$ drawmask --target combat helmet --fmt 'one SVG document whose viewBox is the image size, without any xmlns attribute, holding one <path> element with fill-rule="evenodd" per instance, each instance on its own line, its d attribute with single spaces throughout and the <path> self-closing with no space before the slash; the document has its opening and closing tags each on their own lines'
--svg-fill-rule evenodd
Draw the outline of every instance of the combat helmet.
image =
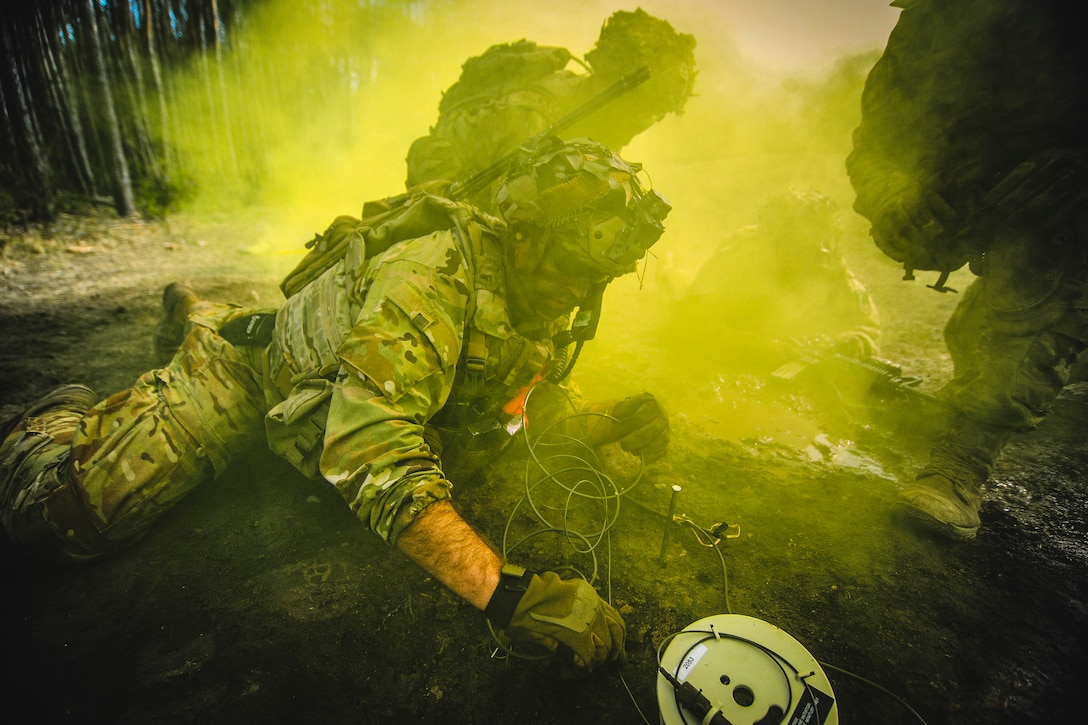
<svg viewBox="0 0 1088 725">
<path fill-rule="evenodd" d="M 630 272 L 664 231 L 663 220 L 671 209 L 669 202 L 653 189 L 646 189 L 639 182 L 640 164 L 627 162 L 604 145 L 587 138 L 564 141 L 558 138 L 549 138 L 515 166 L 496 191 L 495 199 L 499 213 L 509 225 L 528 224 L 542 229 L 564 232 L 555 236 L 564 244 L 573 245 L 608 277 L 615 277 Z"/>
</svg>

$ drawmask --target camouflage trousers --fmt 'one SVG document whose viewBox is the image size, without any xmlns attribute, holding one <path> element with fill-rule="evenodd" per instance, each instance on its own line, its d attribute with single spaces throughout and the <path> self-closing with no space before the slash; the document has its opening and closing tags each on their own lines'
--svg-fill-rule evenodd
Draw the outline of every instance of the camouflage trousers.
<svg viewBox="0 0 1088 725">
<path fill-rule="evenodd" d="M 70 412 L 21 421 L 0 445 L 0 487 L 4 492 L 0 518 L 14 544 L 31 552 L 72 561 L 91 560 L 139 537 L 160 516 L 202 482 L 219 475 L 239 452 L 264 441 L 263 418 L 266 410 L 263 349 L 231 345 L 215 332 L 227 320 L 253 311 L 214 304 L 190 322 L 189 331 L 169 365 L 143 374 L 131 388 L 102 400 L 81 415 Z"/>
<path fill-rule="evenodd" d="M 955 365 L 954 377 L 941 392 L 945 400 L 970 420 L 995 427 L 1028 430 L 1040 423 L 1067 381 L 1080 352 L 1088 345 L 1088 275 L 1086 271 L 1087 220 L 1083 214 L 1056 229 L 1043 232 L 1006 233 L 998 236 L 983 261 L 982 276 L 970 286 L 945 328 L 945 339 Z"/>
</svg>

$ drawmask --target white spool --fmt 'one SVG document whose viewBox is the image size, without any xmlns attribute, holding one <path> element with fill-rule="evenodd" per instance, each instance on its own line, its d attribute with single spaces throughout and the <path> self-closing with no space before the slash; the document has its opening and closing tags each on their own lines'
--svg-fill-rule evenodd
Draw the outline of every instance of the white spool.
<svg viewBox="0 0 1088 725">
<path fill-rule="evenodd" d="M 678 704 L 675 687 L 659 672 L 657 690 L 661 725 L 707 725 L 718 711 L 732 725 L 838 725 L 838 714 L 831 685 L 818 662 L 795 638 L 779 628 L 762 620 L 742 615 L 722 614 L 695 621 L 671 640 L 662 657 L 661 666 L 680 683 L 689 683 L 709 700 L 710 710 L 703 719 Z"/>
</svg>

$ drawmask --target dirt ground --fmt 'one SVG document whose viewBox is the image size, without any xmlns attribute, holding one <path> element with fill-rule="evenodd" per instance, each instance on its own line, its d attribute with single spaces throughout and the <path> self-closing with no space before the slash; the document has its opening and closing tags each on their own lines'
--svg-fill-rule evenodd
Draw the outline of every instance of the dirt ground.
<svg viewBox="0 0 1088 725">
<path fill-rule="evenodd" d="M 484 619 L 367 532 L 326 484 L 306 480 L 271 455 L 251 454 L 178 506 L 141 542 L 110 559 L 72 571 L 39 569 L 4 552 L 2 693 L 24 722 L 256 722 L 657 723 L 656 657 L 669 636 L 700 618 L 728 611 L 767 620 L 796 638 L 825 667 L 842 724 L 997 724 L 1063 722 L 1082 713 L 1079 688 L 1088 672 L 1086 497 L 1088 385 L 1071 385 L 1042 427 L 1013 441 L 987 492 L 983 530 L 973 543 L 954 545 L 919 534 L 889 513 L 899 484 L 922 462 L 933 413 L 902 400 L 866 394 L 867 408 L 838 405 L 816 392 L 722 372 L 672 381 L 672 452 L 641 472 L 623 453 L 605 451 L 599 463 L 624 491 L 609 536 L 587 541 L 534 533 L 542 527 L 519 502 L 533 476 L 524 445 L 456 495 L 466 515 L 496 542 L 526 540 L 514 557 L 540 569 L 569 565 L 597 576 L 597 585 L 626 616 L 626 664 L 573 680 L 557 660 L 497 655 Z M 137 222 L 63 217 L 50 232 L 8 233 L 0 254 L 0 417 L 8 417 L 58 383 L 82 381 L 104 394 L 120 390 L 154 363 L 150 340 L 165 283 L 189 277 L 208 298 L 275 305 L 285 259 L 247 254 L 214 224 Z M 883 353 L 932 391 L 949 373 L 939 332 L 956 299 L 915 288 L 906 293 L 892 265 L 871 255 L 857 269 L 877 298 L 886 327 Z M 595 356 L 591 342 L 582 355 L 588 380 L 645 373 L 652 383 L 669 379 L 653 357 Z M 739 536 L 706 548 L 695 535 L 719 522 L 739 527 Z M 681 485 L 676 507 L 693 525 L 674 526 L 663 548 L 672 485 Z"/>
</svg>

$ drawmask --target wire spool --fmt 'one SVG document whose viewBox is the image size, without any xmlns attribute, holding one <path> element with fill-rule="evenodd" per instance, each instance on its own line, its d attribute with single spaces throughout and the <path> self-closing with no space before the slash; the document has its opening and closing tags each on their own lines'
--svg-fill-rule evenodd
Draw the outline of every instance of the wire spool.
<svg viewBox="0 0 1088 725">
<path fill-rule="evenodd" d="M 816 659 L 792 636 L 768 622 L 743 615 L 719 614 L 696 621 L 674 636 L 661 658 L 660 667 L 674 679 L 673 683 L 659 671 L 657 689 L 661 725 L 708 725 L 725 722 L 731 725 L 838 725 L 838 714 L 831 685 Z M 677 688 L 685 685 L 686 694 L 703 698 L 702 708 L 685 704 Z"/>
</svg>

